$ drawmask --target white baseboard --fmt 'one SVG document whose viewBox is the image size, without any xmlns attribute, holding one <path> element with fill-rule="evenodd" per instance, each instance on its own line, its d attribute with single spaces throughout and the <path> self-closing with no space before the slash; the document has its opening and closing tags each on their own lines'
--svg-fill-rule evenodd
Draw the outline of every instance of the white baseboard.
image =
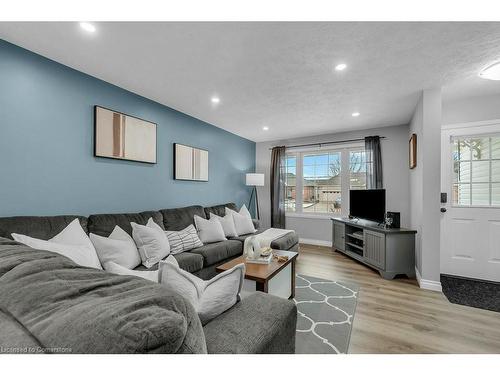
<svg viewBox="0 0 500 375">
<path fill-rule="evenodd" d="M 440 282 L 430 280 L 422 279 L 419 271 L 415 266 L 415 272 L 417 281 L 421 289 L 424 289 L 434 291 L 442 292 L 442 287 Z"/>
<path fill-rule="evenodd" d="M 332 243 L 331 241 L 317 240 L 315 239 L 299 238 L 299 243 L 314 245 L 321 246 L 332 247 Z"/>
</svg>

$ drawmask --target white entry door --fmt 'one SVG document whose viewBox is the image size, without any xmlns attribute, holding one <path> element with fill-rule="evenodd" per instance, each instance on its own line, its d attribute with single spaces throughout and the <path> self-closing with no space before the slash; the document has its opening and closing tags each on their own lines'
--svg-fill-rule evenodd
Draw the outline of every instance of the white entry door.
<svg viewBox="0 0 500 375">
<path fill-rule="evenodd" d="M 446 127 L 442 129 L 441 191 L 447 193 L 447 203 L 441 203 L 441 273 L 466 277 L 500 282 L 500 120 L 498 123 L 478 124 L 471 124 L 454 127 Z"/>
</svg>

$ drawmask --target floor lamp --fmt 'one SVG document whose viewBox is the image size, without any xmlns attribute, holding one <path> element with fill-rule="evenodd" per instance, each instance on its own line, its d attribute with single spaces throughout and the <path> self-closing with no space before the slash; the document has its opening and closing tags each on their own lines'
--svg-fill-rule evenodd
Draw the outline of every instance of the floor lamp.
<svg viewBox="0 0 500 375">
<path fill-rule="evenodd" d="M 249 208 L 251 207 L 252 199 L 255 194 L 256 213 L 258 221 L 259 219 L 260 221 L 259 207 L 257 190 L 256 187 L 259 186 L 264 186 L 264 174 L 258 173 L 247 173 L 246 176 L 246 185 L 249 186 L 253 186 L 253 187 L 249 202 Z"/>
</svg>

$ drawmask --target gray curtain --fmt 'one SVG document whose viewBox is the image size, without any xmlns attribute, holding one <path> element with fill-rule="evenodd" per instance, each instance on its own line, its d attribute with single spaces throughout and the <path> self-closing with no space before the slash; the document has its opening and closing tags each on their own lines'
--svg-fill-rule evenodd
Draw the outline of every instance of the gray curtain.
<svg viewBox="0 0 500 375">
<path fill-rule="evenodd" d="M 284 172 L 285 150 L 285 146 L 280 146 L 272 148 L 270 178 L 271 200 L 271 227 L 276 228 L 285 228 L 285 176 Z"/>
<path fill-rule="evenodd" d="M 366 173 L 367 189 L 379 189 L 383 188 L 383 183 L 382 162 L 380 140 L 380 136 L 370 136 L 365 138 L 366 163 Z"/>
</svg>

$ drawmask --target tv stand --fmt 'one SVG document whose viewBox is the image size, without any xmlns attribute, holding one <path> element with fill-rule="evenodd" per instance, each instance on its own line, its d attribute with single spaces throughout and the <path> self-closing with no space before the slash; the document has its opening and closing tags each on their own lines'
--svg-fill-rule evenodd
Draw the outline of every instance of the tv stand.
<svg viewBox="0 0 500 375">
<path fill-rule="evenodd" d="M 352 258 L 377 270 L 384 279 L 392 279 L 399 274 L 405 274 L 410 278 L 415 278 L 415 230 L 400 228 L 386 228 L 375 222 L 361 219 L 336 218 L 332 218 L 332 245 L 333 249 L 339 251 Z"/>
</svg>

